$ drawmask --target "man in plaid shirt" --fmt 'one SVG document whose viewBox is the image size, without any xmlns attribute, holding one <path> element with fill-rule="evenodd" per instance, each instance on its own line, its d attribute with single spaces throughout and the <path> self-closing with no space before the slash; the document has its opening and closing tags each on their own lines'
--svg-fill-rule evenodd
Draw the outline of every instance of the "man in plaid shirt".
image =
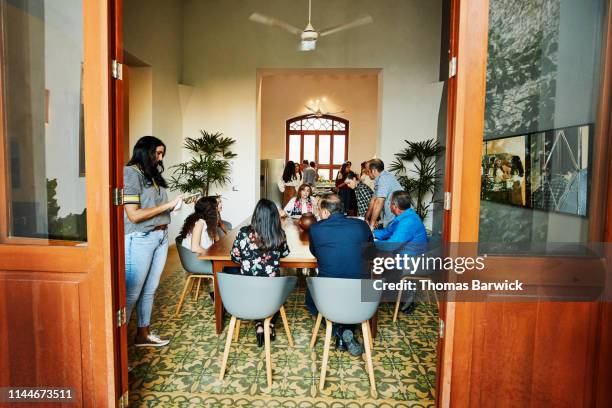
<svg viewBox="0 0 612 408">
<path fill-rule="evenodd" d="M 346 179 L 346 183 L 348 187 L 354 190 L 356 196 L 358 213 L 358 217 L 365 217 L 373 192 L 371 188 L 365 184 L 361 182 L 359 176 L 355 173 L 351 171 L 347 174 Z"/>
</svg>

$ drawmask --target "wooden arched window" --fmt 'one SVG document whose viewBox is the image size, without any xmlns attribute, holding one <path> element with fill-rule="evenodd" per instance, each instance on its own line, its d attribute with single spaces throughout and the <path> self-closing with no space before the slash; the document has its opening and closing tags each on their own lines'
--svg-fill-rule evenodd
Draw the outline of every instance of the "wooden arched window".
<svg viewBox="0 0 612 408">
<path fill-rule="evenodd" d="M 348 158 L 349 122 L 342 118 L 330 115 L 323 115 L 317 118 L 309 114 L 292 118 L 286 121 L 286 161 L 290 160 L 301 163 L 304 159 L 317 162 L 318 174 L 326 179 L 333 180 L 341 166 Z"/>
</svg>

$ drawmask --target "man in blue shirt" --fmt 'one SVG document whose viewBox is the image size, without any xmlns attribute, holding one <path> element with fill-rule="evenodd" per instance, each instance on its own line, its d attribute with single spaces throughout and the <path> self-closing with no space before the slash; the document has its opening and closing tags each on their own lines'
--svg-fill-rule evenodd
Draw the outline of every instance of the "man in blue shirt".
<svg viewBox="0 0 612 408">
<path fill-rule="evenodd" d="M 427 243 L 427 236 L 424 224 L 416 212 L 412 209 L 409 194 L 404 191 L 396 191 L 391 194 L 390 203 L 390 209 L 395 217 L 384 229 L 380 229 L 374 230 L 374 237 L 380 241 L 400 243 L 411 243 L 418 244 Z"/>
<path fill-rule="evenodd" d="M 404 191 L 396 191 L 391 194 L 390 201 L 390 209 L 395 217 L 386 228 L 374 230 L 374 237 L 379 242 L 383 242 L 407 244 L 417 244 L 411 248 L 405 246 L 402 250 L 412 252 L 415 256 L 427 244 L 428 240 L 425 227 L 421 219 L 418 215 L 411 207 L 411 201 L 408 193 Z M 416 291 L 405 291 L 406 300 L 401 310 L 408 315 L 413 312 L 415 308 L 414 299 Z"/>
<path fill-rule="evenodd" d="M 392 174 L 385 170 L 383 161 L 379 159 L 371 159 L 367 164 L 369 171 L 368 176 L 374 180 L 375 186 L 374 191 L 374 195 L 371 200 L 365 219 L 369 224 L 371 229 L 377 228 L 379 216 L 382 218 L 383 227 L 387 227 L 395 217 L 394 213 L 390 210 L 390 198 L 392 193 L 403 190 L 399 182 Z"/>
<path fill-rule="evenodd" d="M 309 233 L 310 251 L 317 258 L 318 268 L 318 276 L 327 277 L 353 279 L 369 278 L 369 269 L 362 253 L 364 245 L 373 241 L 372 234 L 367 224 L 363 220 L 345 217 L 342 201 L 337 194 L 331 194 L 320 199 L 319 206 L 319 214 L 322 220 L 310 226 Z M 334 325 L 334 333 L 337 337 L 336 346 L 341 349 L 347 347 L 349 352 L 354 355 L 360 355 L 363 350 L 362 346 L 354 339 L 351 327 Z M 317 315 L 317 309 L 308 291 L 306 297 L 306 305 L 312 315 Z"/>
</svg>

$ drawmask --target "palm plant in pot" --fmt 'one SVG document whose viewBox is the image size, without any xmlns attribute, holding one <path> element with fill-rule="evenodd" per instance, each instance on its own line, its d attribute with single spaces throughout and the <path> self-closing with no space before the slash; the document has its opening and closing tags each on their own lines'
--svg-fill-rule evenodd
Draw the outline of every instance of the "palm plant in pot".
<svg viewBox="0 0 612 408">
<path fill-rule="evenodd" d="M 405 140 L 408 146 L 395 154 L 395 159 L 391 164 L 389 170 L 394 173 L 403 189 L 410 194 L 412 205 L 417 214 L 424 220 L 428 215 L 434 200 L 433 196 L 441 176 L 436 168 L 437 162 L 444 152 L 444 148 L 435 138 L 423 141 L 413 142 Z M 411 167 L 408 163 L 412 163 Z"/>
<path fill-rule="evenodd" d="M 178 190 L 182 193 L 200 193 L 207 197 L 212 186 L 222 187 L 231 182 L 231 165 L 229 161 L 238 155 L 230 150 L 236 141 L 218 132 L 210 133 L 201 129 L 199 138 L 186 138 L 183 144 L 184 148 L 191 152 L 192 157 L 189 161 L 172 166 L 173 172 L 169 184 L 171 189 Z"/>
</svg>

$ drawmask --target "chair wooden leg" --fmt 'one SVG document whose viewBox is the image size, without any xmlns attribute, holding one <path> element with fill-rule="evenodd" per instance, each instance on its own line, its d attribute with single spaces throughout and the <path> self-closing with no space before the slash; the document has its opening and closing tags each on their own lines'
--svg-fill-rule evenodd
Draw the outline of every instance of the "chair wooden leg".
<svg viewBox="0 0 612 408">
<path fill-rule="evenodd" d="M 318 313 L 314 327 L 310 343 L 310 348 L 313 348 L 316 342 L 317 336 L 322 318 L 322 314 Z"/>
<path fill-rule="evenodd" d="M 367 370 L 369 375 L 371 393 L 374 398 L 376 395 L 376 388 L 375 379 L 374 375 L 370 342 L 371 342 L 371 338 L 368 321 L 364 321 L 366 322 L 362 322 L 362 332 L 364 336 L 364 344 L 366 355 Z"/>
<path fill-rule="evenodd" d="M 234 342 L 237 342 L 239 338 L 240 325 L 241 321 L 237 319 L 233 339 Z"/>
<path fill-rule="evenodd" d="M 373 343 L 373 337 L 371 331 L 371 326 L 369 321 L 366 322 L 366 326 L 368 333 L 368 335 L 370 343 L 370 347 L 372 350 L 374 346 Z"/>
<path fill-rule="evenodd" d="M 270 325 L 271 317 L 267 317 L 264 322 L 264 337 L 265 347 L 266 367 L 267 381 L 268 387 L 272 388 L 272 370 L 271 363 L 270 340 Z"/>
<path fill-rule="evenodd" d="M 291 347 L 295 346 L 294 345 L 293 339 L 291 334 L 290 329 L 286 315 L 285 311 L 284 306 L 280 306 L 280 314 L 283 322 L 284 328 L 285 331 L 287 336 L 288 342 Z"/>
<path fill-rule="evenodd" d="M 198 277 L 197 280 L 196 294 L 195 299 L 196 303 L 198 301 L 200 288 L 201 282 L 201 277 Z"/>
<path fill-rule="evenodd" d="M 332 322 L 326 319 L 326 332 L 324 346 L 320 378 L 319 390 L 323 392 L 325 382 L 326 372 L 329 355 L 329 351 L 330 347 L 332 331 Z"/>
<path fill-rule="evenodd" d="M 189 288 L 192 281 L 193 275 L 189 275 L 187 278 L 185 285 L 178 303 L 176 311 L 174 317 L 178 316 L 182 307 L 185 298 Z"/>
<path fill-rule="evenodd" d="M 397 319 L 400 305 L 401 301 L 402 291 L 401 288 L 398 292 L 397 299 L 395 305 L 393 317 L 393 323 L 395 323 Z"/>
<path fill-rule="evenodd" d="M 234 330 L 236 322 L 236 317 L 232 316 L 228 327 L 228 331 L 227 336 L 224 352 L 219 376 L 219 380 L 223 380 L 225 372 L 230 349 Z"/>
</svg>

